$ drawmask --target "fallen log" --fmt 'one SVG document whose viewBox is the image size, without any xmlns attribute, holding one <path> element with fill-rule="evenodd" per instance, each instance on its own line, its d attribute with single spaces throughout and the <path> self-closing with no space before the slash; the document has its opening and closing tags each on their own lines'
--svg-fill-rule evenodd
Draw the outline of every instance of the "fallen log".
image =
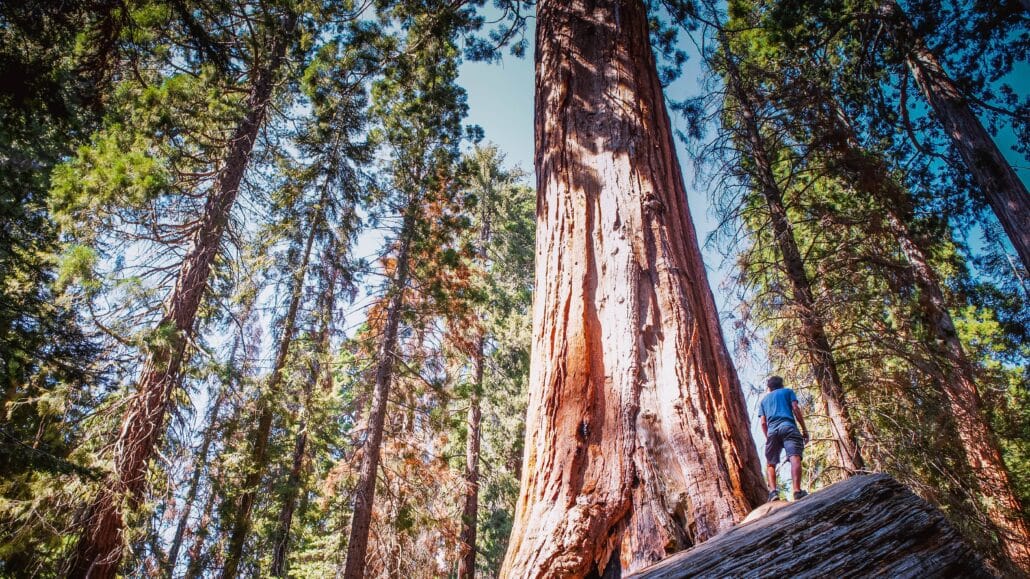
<svg viewBox="0 0 1030 579">
<path fill-rule="evenodd" d="M 788 504 L 780 502 L 763 505 L 738 526 L 690 549 L 674 555 L 631 576 L 635 579 L 666 579 L 688 577 L 865 577 L 995 577 L 981 558 L 965 543 L 937 509 L 888 476 L 878 474 L 857 476 L 814 493 L 798 502 Z"/>
</svg>

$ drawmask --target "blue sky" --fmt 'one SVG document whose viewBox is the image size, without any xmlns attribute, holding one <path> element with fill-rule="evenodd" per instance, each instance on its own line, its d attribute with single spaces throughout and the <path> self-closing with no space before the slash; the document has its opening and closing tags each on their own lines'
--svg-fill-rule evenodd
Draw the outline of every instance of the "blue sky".
<svg viewBox="0 0 1030 579">
<path fill-rule="evenodd" d="M 484 129 L 486 141 L 494 143 L 505 153 L 509 164 L 517 165 L 533 175 L 533 119 L 534 73 L 532 47 L 533 32 L 531 19 L 527 37 L 530 41 L 526 57 L 521 59 L 506 55 L 500 64 L 466 63 L 462 65 L 459 83 L 468 91 L 469 123 L 478 125 Z M 690 209 L 701 244 L 710 282 L 723 323 L 723 334 L 733 352 L 734 331 L 726 321 L 739 304 L 728 286 L 729 265 L 715 247 L 706 247 L 704 241 L 718 224 L 702 184 L 692 182 L 696 173 L 682 143 L 677 139 L 677 151 L 686 181 Z M 734 354 L 738 374 L 745 391 L 752 423 L 752 436 L 758 445 L 764 442 L 757 425 L 757 405 L 764 388 L 764 381 L 771 369 L 762 344 L 756 340 L 745 359 Z M 699 94 L 701 70 L 694 46 L 684 45 L 683 49 L 691 56 L 680 79 L 667 89 L 667 98 L 678 99 Z M 1030 169 L 1011 148 L 1016 139 L 1010 131 L 999 135 L 998 144 L 1025 183 L 1030 181 Z M 1020 94 L 1025 94 L 1030 85 L 1030 67 L 1021 62 L 1008 80 Z M 678 120 L 675 115 L 671 115 L 675 128 Z M 531 176 L 529 184 L 536 184 Z M 980 236 L 970 231 L 972 237 Z M 980 240 L 969 239 L 975 244 Z"/>
<path fill-rule="evenodd" d="M 486 141 L 494 143 L 505 153 L 507 162 L 529 172 L 531 185 L 535 185 L 533 174 L 534 143 L 533 132 L 534 70 L 531 42 L 526 57 L 521 59 L 506 55 L 500 64 L 463 63 L 458 82 L 467 90 L 469 110 L 468 123 L 483 127 Z M 709 279 L 723 323 L 723 333 L 731 350 L 746 397 L 751 424 L 752 438 L 759 449 L 764 442 L 757 420 L 757 408 L 770 367 L 761 343 L 753 342 L 745 364 L 733 350 L 734 335 L 726 316 L 738 306 L 726 283 L 729 272 L 717 249 L 705 247 L 704 240 L 718 225 L 703 188 L 691 183 L 695 172 L 683 143 L 676 139 L 677 153 L 686 181 L 690 211 L 699 237 Z M 678 99 L 697 94 L 700 71 L 698 58 L 690 58 L 680 79 L 667 89 L 667 98 Z M 780 477 L 789 475 L 781 464 Z M 530 28 L 526 37 L 532 41 L 534 32 Z M 677 117 L 672 115 L 673 126 L 677 128 Z"/>
<path fill-rule="evenodd" d="M 533 125 L 534 72 L 532 49 L 533 29 L 526 33 L 531 42 L 525 58 L 519 59 L 506 54 L 500 64 L 466 63 L 462 65 L 459 83 L 467 90 L 469 109 L 468 123 L 483 127 L 487 141 L 496 144 L 506 155 L 508 164 L 518 165 L 532 175 L 534 154 Z M 695 173 L 682 143 L 677 140 L 678 155 L 686 180 L 690 210 L 701 242 L 710 281 L 720 312 L 724 316 L 737 305 L 731 294 L 723 289 L 728 272 L 721 268 L 723 258 L 715 248 L 704 248 L 704 241 L 718 224 L 703 189 L 691 182 Z M 698 59 L 692 57 L 688 61 L 682 76 L 667 91 L 669 98 L 678 99 L 697 94 L 700 71 Z M 752 368 L 738 364 L 738 372 L 745 386 L 753 386 L 762 390 L 767 364 L 762 367 Z M 731 329 L 724 324 L 724 333 L 731 346 L 733 341 Z M 758 401 L 750 400 L 751 411 L 755 409 Z M 764 361 L 764 354 L 755 351 L 760 361 Z M 677 118 L 673 115 L 673 125 L 677 125 Z"/>
</svg>

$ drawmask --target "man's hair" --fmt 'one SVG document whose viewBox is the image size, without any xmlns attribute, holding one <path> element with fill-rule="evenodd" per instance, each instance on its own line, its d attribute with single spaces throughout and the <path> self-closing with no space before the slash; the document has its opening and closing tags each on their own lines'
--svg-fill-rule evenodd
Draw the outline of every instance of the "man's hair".
<svg viewBox="0 0 1030 579">
<path fill-rule="evenodd" d="M 778 376 L 771 376 L 767 381 L 767 387 L 770 391 L 782 388 L 784 387 L 784 382 L 782 377 Z"/>
</svg>

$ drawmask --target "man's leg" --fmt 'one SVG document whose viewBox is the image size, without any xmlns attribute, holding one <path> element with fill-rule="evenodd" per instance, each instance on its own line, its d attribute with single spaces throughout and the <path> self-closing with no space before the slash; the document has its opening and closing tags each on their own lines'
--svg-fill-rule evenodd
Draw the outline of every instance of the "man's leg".
<svg viewBox="0 0 1030 579">
<path fill-rule="evenodd" d="M 769 490 L 769 494 L 768 501 L 779 500 L 776 481 L 776 468 L 783 446 L 782 437 L 775 429 L 768 433 L 765 449 L 767 481 Z"/>
<path fill-rule="evenodd" d="M 795 494 L 800 490 L 801 479 L 802 473 L 801 456 L 795 455 L 791 455 L 790 457 L 792 481 L 792 489 Z"/>
</svg>

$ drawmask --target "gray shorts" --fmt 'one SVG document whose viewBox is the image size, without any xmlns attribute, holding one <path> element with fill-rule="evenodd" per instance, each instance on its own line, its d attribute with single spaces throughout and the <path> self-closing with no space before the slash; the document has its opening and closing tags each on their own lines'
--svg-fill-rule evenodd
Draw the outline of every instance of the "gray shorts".
<svg viewBox="0 0 1030 579">
<path fill-rule="evenodd" d="M 779 461 L 781 451 L 785 449 L 788 457 L 793 456 L 802 456 L 804 445 L 804 439 L 794 424 L 787 422 L 781 422 L 769 427 L 768 435 L 765 447 L 765 456 L 768 464 L 775 466 Z"/>
</svg>

